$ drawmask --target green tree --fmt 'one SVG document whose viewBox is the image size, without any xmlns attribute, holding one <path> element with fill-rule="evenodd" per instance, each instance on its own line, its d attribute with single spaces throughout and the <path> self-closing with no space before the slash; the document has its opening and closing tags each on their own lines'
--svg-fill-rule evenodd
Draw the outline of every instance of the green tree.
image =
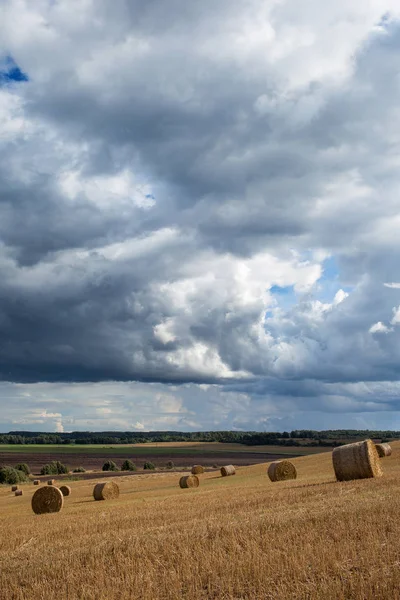
<svg viewBox="0 0 400 600">
<path fill-rule="evenodd" d="M 19 483 L 23 483 L 29 481 L 27 475 L 22 471 L 16 469 L 12 467 L 5 466 L 0 469 L 0 483 L 14 485 Z"/>
<path fill-rule="evenodd" d="M 121 470 L 124 471 L 136 471 L 137 469 L 136 465 L 130 460 L 128 459 L 122 463 Z"/>
<path fill-rule="evenodd" d="M 143 468 L 143 469 L 148 470 L 155 470 L 156 467 L 155 466 L 152 462 L 145 462 Z"/>
<path fill-rule="evenodd" d="M 27 476 L 31 473 L 31 471 L 28 465 L 29 464 L 23 463 L 19 463 L 15 468 L 20 471 L 24 472 Z"/>
<path fill-rule="evenodd" d="M 111 461 L 113 460 L 107 460 L 103 465 L 102 470 L 105 471 L 119 471 L 118 467 L 115 462 Z"/>
<path fill-rule="evenodd" d="M 67 474 L 69 471 L 68 467 L 59 461 L 51 461 L 53 462 L 47 464 L 42 467 L 41 471 L 41 475 L 50 475 Z"/>
</svg>

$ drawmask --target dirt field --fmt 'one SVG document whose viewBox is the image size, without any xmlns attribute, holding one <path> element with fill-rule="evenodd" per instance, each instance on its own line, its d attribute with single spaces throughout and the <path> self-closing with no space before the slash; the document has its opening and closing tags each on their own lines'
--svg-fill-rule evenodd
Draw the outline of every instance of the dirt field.
<svg viewBox="0 0 400 600">
<path fill-rule="evenodd" d="M 38 474 L 43 465 L 57 459 L 72 469 L 81 466 L 88 470 L 100 470 L 106 460 L 111 459 L 119 465 L 127 458 L 131 459 L 140 470 L 146 461 L 151 461 L 158 467 L 165 467 L 168 461 L 172 461 L 178 467 L 187 468 L 195 464 L 201 464 L 207 467 L 215 465 L 219 467 L 225 464 L 232 464 L 240 466 L 262 463 L 286 457 L 294 457 L 300 454 L 316 452 L 314 448 L 284 448 L 277 446 L 270 447 L 265 446 L 252 449 L 239 444 L 171 443 L 133 445 L 108 447 L 96 446 L 21 446 L 14 446 L 0 447 L 0 465 L 6 465 L 13 466 L 22 462 L 28 463 L 33 473 Z"/>
<path fill-rule="evenodd" d="M 383 478 L 339 483 L 335 481 L 330 453 L 293 459 L 299 476 L 294 481 L 271 483 L 266 475 L 266 464 L 238 468 L 236 476 L 222 478 L 214 471 L 201 476 L 200 488 L 183 490 L 178 487 L 179 474 L 169 472 L 117 478 L 122 493 L 117 501 L 95 502 L 92 496 L 93 482 L 71 482 L 72 492 L 61 513 L 37 516 L 32 513 L 30 502 L 35 488 L 30 484 L 22 485 L 23 497 L 13 497 L 9 487 L 0 487 L 0 597 L 16 600 L 283 600 L 397 600 L 400 596 L 400 519 L 400 442 L 394 442 L 392 456 L 382 459 Z"/>
</svg>

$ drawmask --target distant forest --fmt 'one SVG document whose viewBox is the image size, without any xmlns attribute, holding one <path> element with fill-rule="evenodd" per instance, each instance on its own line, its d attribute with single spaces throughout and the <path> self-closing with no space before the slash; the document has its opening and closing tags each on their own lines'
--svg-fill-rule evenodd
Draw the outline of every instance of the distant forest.
<svg viewBox="0 0 400 600">
<path fill-rule="evenodd" d="M 195 432 L 159 431 L 145 432 L 81 432 L 59 433 L 12 431 L 6 434 L 0 434 L 0 444 L 108 444 L 134 444 L 156 442 L 207 442 L 238 443 L 246 445 L 318 446 L 335 446 L 359 440 L 370 438 L 376 441 L 388 441 L 400 438 L 400 431 L 348 430 L 328 430 L 324 431 L 304 430 L 296 430 L 289 432 L 259 432 L 217 431 Z"/>
</svg>

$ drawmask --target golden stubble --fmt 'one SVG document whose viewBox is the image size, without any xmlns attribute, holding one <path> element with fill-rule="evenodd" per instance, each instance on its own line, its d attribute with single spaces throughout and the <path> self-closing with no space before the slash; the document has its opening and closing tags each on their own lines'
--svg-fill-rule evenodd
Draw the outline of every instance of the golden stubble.
<svg viewBox="0 0 400 600">
<path fill-rule="evenodd" d="M 61 513 L 34 515 L 31 508 L 31 497 L 36 489 L 32 484 L 20 486 L 24 493 L 23 497 L 13 497 L 8 486 L 0 489 L 0 596 L 16 600 L 76 600 L 156 600 L 160 599 L 287 600 L 350 599 L 361 600 L 399 598 L 400 578 L 399 520 L 400 500 L 400 443 L 392 443 L 393 454 L 382 462 L 384 476 L 378 479 L 336 482 L 330 453 L 293 459 L 297 472 L 297 480 L 271 483 L 267 475 L 267 465 L 238 468 L 235 477 L 222 477 L 216 472 L 202 474 L 199 489 L 179 489 L 179 473 L 167 473 L 119 477 L 120 497 L 114 501 L 95 502 L 93 498 L 94 481 L 71 482 L 72 494 L 66 498 Z"/>
</svg>

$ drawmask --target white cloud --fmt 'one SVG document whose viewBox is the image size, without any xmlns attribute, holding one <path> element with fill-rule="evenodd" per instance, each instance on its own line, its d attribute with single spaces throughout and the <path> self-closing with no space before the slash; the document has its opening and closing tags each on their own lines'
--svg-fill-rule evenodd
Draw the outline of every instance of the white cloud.
<svg viewBox="0 0 400 600">
<path fill-rule="evenodd" d="M 157 338 L 164 344 L 175 341 L 177 336 L 173 333 L 174 325 L 174 319 L 170 318 L 164 322 L 157 324 L 153 329 L 155 337 Z"/>
<path fill-rule="evenodd" d="M 397 308 L 393 308 L 393 317 L 391 321 L 392 326 L 393 325 L 398 325 L 396 324 L 400 323 L 400 306 Z"/>
<path fill-rule="evenodd" d="M 63 433 L 64 431 L 64 427 L 62 423 L 62 421 L 56 421 L 55 426 L 55 431 L 59 433 Z"/>
<path fill-rule="evenodd" d="M 0 387 L 2 397 L 8 397 L 8 404 L 2 412 L 0 430 L 24 429 L 61 431 L 62 426 L 70 431 L 103 430 L 137 431 L 178 429 L 183 430 L 216 429 L 252 430 L 257 429 L 275 430 L 327 426 L 330 422 L 338 427 L 360 426 L 360 419 L 365 418 L 363 427 L 380 422 L 384 429 L 399 423 L 397 414 L 400 382 L 374 382 L 349 384 L 304 382 L 294 381 L 289 384 L 270 379 L 264 388 L 248 393 L 232 389 L 228 391 L 217 385 L 210 386 L 205 390 L 194 384 L 181 385 L 176 393 L 171 394 L 171 387 L 160 384 L 147 385 L 140 383 L 69 384 L 31 384 L 21 385 L 2 383 Z M 52 420 L 36 418 L 27 395 L 27 391 L 42 404 L 44 396 L 50 397 L 55 408 L 60 400 L 66 409 L 62 418 Z M 113 414 L 103 414 L 98 411 L 98 405 L 107 403 Z M 11 420 L 13 415 L 20 414 L 22 410 L 26 412 L 26 419 Z"/>
<path fill-rule="evenodd" d="M 38 416 L 44 419 L 57 419 L 63 416 L 59 413 L 49 413 L 45 410 Z"/>
<path fill-rule="evenodd" d="M 344 301 L 349 295 L 348 293 L 344 292 L 344 290 L 340 289 L 335 295 L 333 302 L 333 305 L 337 305 Z"/>
<path fill-rule="evenodd" d="M 133 429 L 138 430 L 144 430 L 145 428 L 143 424 L 137 421 L 133 426 Z"/>
<path fill-rule="evenodd" d="M 370 327 L 369 332 L 372 333 L 387 333 L 391 331 L 392 331 L 392 329 L 387 327 L 385 324 L 380 321 Z"/>
<path fill-rule="evenodd" d="M 71 171 L 62 173 L 60 179 L 60 187 L 63 194 L 71 201 L 77 200 L 80 195 L 83 195 L 92 203 L 101 210 L 116 209 L 123 212 L 125 210 L 129 216 L 129 210 L 132 205 L 145 209 L 148 209 L 155 205 L 155 200 L 150 185 L 137 183 L 133 175 L 128 169 L 121 170 L 121 172 L 111 176 L 101 175 L 94 177 L 86 177 L 77 171 Z"/>
</svg>

